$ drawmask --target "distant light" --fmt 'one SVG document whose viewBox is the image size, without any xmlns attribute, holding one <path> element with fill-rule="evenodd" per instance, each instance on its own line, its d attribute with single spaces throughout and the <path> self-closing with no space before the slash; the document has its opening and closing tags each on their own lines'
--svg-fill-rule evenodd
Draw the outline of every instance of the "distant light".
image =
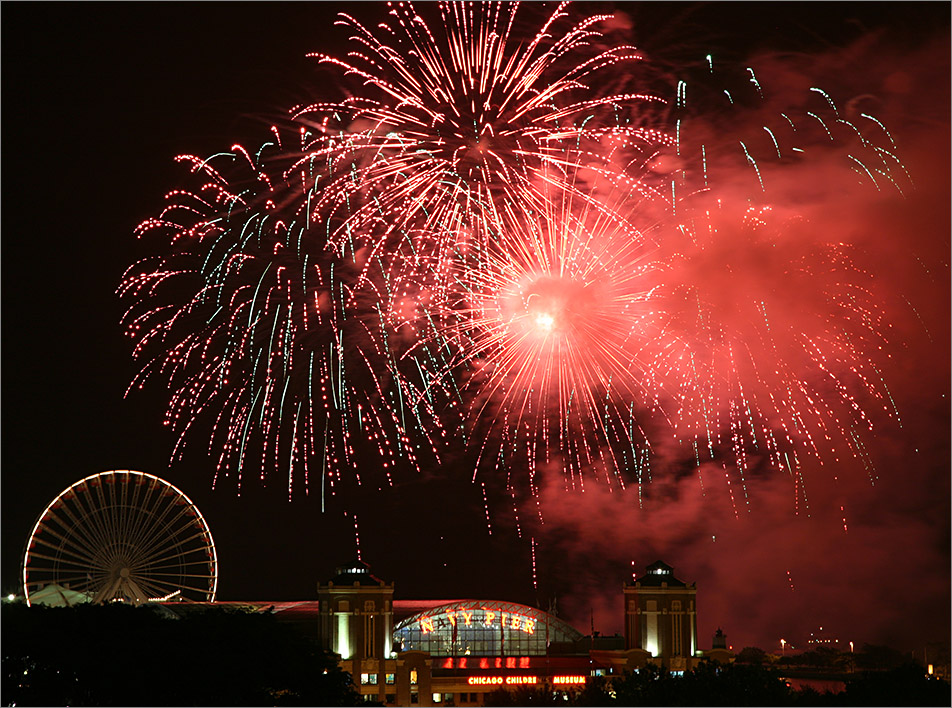
<svg viewBox="0 0 952 708">
<path fill-rule="evenodd" d="M 12 601 L 15 599 L 15 595 L 13 594 L 8 594 L 7 599 L 8 601 Z"/>
</svg>

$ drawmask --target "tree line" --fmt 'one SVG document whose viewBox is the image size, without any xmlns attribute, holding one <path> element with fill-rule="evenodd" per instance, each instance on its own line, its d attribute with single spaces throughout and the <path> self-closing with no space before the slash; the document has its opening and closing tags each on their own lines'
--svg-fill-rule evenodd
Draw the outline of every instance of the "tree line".
<svg viewBox="0 0 952 708">
<path fill-rule="evenodd" d="M 350 675 L 340 670 L 333 656 L 320 649 L 316 642 L 269 613 L 217 608 L 170 618 L 168 612 L 153 606 L 134 607 L 123 603 L 56 608 L 5 602 L 2 607 L 3 705 L 148 706 L 250 706 L 266 705 L 353 706 L 361 704 Z"/>
<path fill-rule="evenodd" d="M 795 690 L 783 679 L 779 670 L 760 664 L 733 663 L 724 665 L 704 660 L 696 669 L 676 675 L 654 665 L 616 677 L 593 677 L 582 689 L 566 692 L 555 692 L 549 687 L 522 687 L 512 690 L 500 689 L 486 695 L 485 706 L 856 706 L 952 706 L 952 693 L 948 682 L 929 677 L 920 665 L 909 661 L 889 670 L 865 671 L 846 677 L 844 690 L 836 693 L 806 688 Z"/>
</svg>

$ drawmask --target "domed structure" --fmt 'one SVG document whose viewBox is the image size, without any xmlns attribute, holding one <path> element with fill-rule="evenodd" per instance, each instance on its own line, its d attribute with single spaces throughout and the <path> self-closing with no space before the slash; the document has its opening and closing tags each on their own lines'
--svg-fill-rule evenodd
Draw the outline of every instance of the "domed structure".
<svg viewBox="0 0 952 708">
<path fill-rule="evenodd" d="M 547 654 L 547 648 L 553 643 L 572 643 L 582 638 L 581 633 L 559 618 L 532 607 L 509 602 L 474 600 L 463 600 L 435 607 L 402 620 L 394 630 L 395 639 L 402 641 L 403 650 L 420 650 L 437 657 L 458 656 L 538 656 Z"/>
</svg>

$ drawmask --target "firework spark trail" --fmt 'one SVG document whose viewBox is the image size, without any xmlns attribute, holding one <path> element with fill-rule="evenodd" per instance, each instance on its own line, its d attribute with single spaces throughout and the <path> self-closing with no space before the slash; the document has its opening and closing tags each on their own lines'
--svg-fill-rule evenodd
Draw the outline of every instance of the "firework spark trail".
<svg viewBox="0 0 952 708">
<path fill-rule="evenodd" d="M 324 66 L 357 80 L 350 97 L 295 106 L 287 129 L 253 153 L 239 146 L 205 160 L 183 156 L 197 184 L 170 192 L 165 211 L 140 225 L 139 236 L 164 238 L 166 255 L 135 263 L 118 289 L 128 308 L 122 321 L 142 368 L 130 388 L 159 378 L 172 389 L 165 422 L 177 433 L 176 459 L 190 438 L 206 435 L 219 472 L 239 479 L 248 469 L 287 471 L 289 496 L 316 475 L 333 491 L 351 469 L 356 482 L 392 483 L 395 468 L 440 464 L 448 431 L 458 431 L 472 451 L 474 479 L 481 469 L 487 524 L 491 533 L 486 477 L 502 479 L 521 535 L 517 492 L 537 498 L 544 474 L 561 474 L 562 489 L 583 491 L 590 482 L 642 490 L 652 479 L 653 438 L 675 436 L 691 449 L 698 471 L 710 458 L 723 472 L 735 513 L 750 503 L 746 478 L 764 459 L 793 476 L 797 509 L 809 510 L 801 461 L 843 449 L 866 460 L 861 433 L 871 427 L 867 401 L 894 407 L 873 358 L 888 330 L 873 287 L 846 244 L 803 237 L 812 217 L 769 205 L 796 179 L 810 187 L 812 155 L 834 153 L 851 185 L 902 194 L 912 186 L 884 124 L 866 114 L 838 110 L 831 95 L 813 87 L 807 100 L 751 130 L 745 121 L 695 121 L 694 84 L 678 81 L 674 108 L 647 92 L 620 90 L 606 96 L 595 90 L 612 68 L 642 60 L 630 45 L 597 49 L 599 16 L 572 21 L 562 4 L 532 33 L 523 36 L 515 3 L 439 4 L 436 25 L 406 3 L 395 4 L 387 23 L 372 30 L 343 15 L 354 49 L 345 60 L 314 53 Z M 731 111 L 772 96 L 750 68 L 743 85 L 710 92 Z"/>
<path fill-rule="evenodd" d="M 255 468 L 263 479 L 270 469 L 287 469 L 289 496 L 294 492 L 296 470 L 303 474 L 297 483 L 307 490 L 312 471 L 323 462 L 320 485 L 340 483 L 342 469 L 354 468 L 357 441 L 374 442 L 385 484 L 392 484 L 391 470 L 399 464 L 419 464 L 412 437 L 440 436 L 440 413 L 425 400 L 409 410 L 399 404 L 402 370 L 391 361 L 398 345 L 387 343 L 387 322 L 380 317 L 380 291 L 388 287 L 384 273 L 368 276 L 369 266 L 362 266 L 364 290 L 355 287 L 355 264 L 328 251 L 324 226 L 306 221 L 310 192 L 299 193 L 298 173 L 276 170 L 282 161 L 269 159 L 272 151 L 284 156 L 280 144 L 267 144 L 253 157 L 240 146 L 207 160 L 184 156 L 198 187 L 173 191 L 161 216 L 142 222 L 138 235 L 167 239 L 170 255 L 145 259 L 128 268 L 118 292 L 130 304 L 122 320 L 127 334 L 137 342 L 133 353 L 143 366 L 129 388 L 140 388 L 153 377 L 167 381 L 172 391 L 165 421 L 178 435 L 172 459 L 180 458 L 194 428 L 210 424 L 209 449 L 217 459 L 217 471 L 236 475 L 239 492 L 245 470 Z M 427 415 L 426 431 L 419 429 L 422 414 Z"/>
<path fill-rule="evenodd" d="M 653 264 L 643 236 L 615 207 L 650 213 L 651 202 L 619 202 L 590 184 L 588 197 L 575 197 L 576 190 L 541 189 L 543 210 L 534 218 L 509 219 L 479 257 L 478 267 L 465 263 L 454 270 L 448 300 L 431 302 L 419 332 L 421 342 L 438 342 L 432 346 L 451 351 L 443 378 L 455 382 L 461 371 L 464 378 L 455 384 L 466 404 L 473 443 L 478 449 L 474 471 L 487 466 L 496 478 L 503 474 L 510 496 L 516 484 L 533 496 L 538 488 L 533 480 L 540 469 L 559 465 L 567 488 L 584 489 L 587 470 L 622 488 L 646 438 L 633 411 L 642 409 L 654 394 L 644 384 L 640 353 L 655 318 L 645 286 Z M 525 479 L 514 480 L 513 469 L 527 470 Z"/>
<path fill-rule="evenodd" d="M 641 59 L 631 46 L 590 51 L 602 15 L 571 22 L 561 4 L 527 43 L 517 31 L 515 4 L 441 5 L 436 34 L 410 4 L 399 3 L 392 8 L 390 24 L 375 33 L 343 14 L 340 22 L 351 29 L 354 49 L 346 61 L 317 53 L 319 61 L 360 77 L 363 86 L 344 101 L 315 103 L 293 109 L 289 134 L 298 133 L 297 144 L 272 127 L 273 139 L 253 153 L 240 146 L 206 160 L 183 156 L 198 186 L 171 192 L 163 214 L 140 225 L 139 236 L 162 234 L 172 253 L 131 266 L 118 292 L 129 305 L 123 322 L 142 367 L 130 389 L 157 377 L 170 383 L 171 395 L 165 422 L 178 434 L 173 459 L 182 456 L 186 441 L 210 420 L 209 450 L 217 456 L 217 470 L 241 478 L 246 469 L 287 469 L 289 495 L 298 469 L 306 490 L 316 460 L 321 460 L 321 490 L 340 482 L 340 469 L 353 467 L 357 439 L 375 441 L 388 484 L 398 459 L 417 467 L 416 447 L 421 442 L 438 461 L 443 416 L 465 408 L 457 385 L 433 386 L 448 370 L 446 346 L 418 342 L 414 310 L 422 310 L 432 330 L 460 262 L 478 270 L 490 256 L 487 239 L 545 205 L 541 190 L 575 190 L 574 167 L 584 159 L 587 169 L 625 179 L 611 164 L 612 150 L 637 146 L 650 151 L 664 133 L 595 117 L 657 98 L 639 93 L 600 96 L 586 85 L 615 64 Z"/>
<path fill-rule="evenodd" d="M 608 16 L 592 16 L 566 26 L 565 3 L 557 8 L 528 42 L 515 31 L 518 3 L 441 3 L 436 32 L 410 3 L 394 3 L 389 21 L 374 32 L 344 14 L 338 23 L 351 29 L 357 49 L 345 60 L 316 52 L 312 56 L 363 81 L 358 93 L 340 102 L 319 102 L 294 108 L 293 116 L 314 134 L 303 160 L 323 159 L 333 168 L 312 208 L 318 213 L 344 214 L 329 243 L 340 250 L 357 232 L 375 253 L 405 248 L 415 276 L 431 273 L 435 288 L 448 279 L 450 264 L 460 252 L 483 248 L 506 212 L 530 213 L 543 207 L 537 187 L 541 175 L 563 189 L 571 184 L 546 165 L 568 167 L 582 155 L 597 169 L 612 170 L 608 165 L 599 166 L 604 135 L 650 146 L 659 134 L 643 127 L 591 119 L 626 106 L 661 100 L 644 92 L 598 96 L 589 86 L 598 85 L 607 68 L 642 59 L 632 46 L 614 46 L 593 55 L 588 48 L 599 35 L 594 27 Z M 367 227 L 385 221 L 383 231 Z"/>
<path fill-rule="evenodd" d="M 798 213 L 795 204 L 813 189 L 833 190 L 843 195 L 870 188 L 903 194 L 912 184 L 883 125 L 872 119 L 860 128 L 839 111 L 830 95 L 817 88 L 801 104 L 802 118 L 789 108 L 763 129 L 757 141 L 742 141 L 750 121 L 710 123 L 686 111 L 691 90 L 679 84 L 677 161 L 670 161 L 670 219 L 658 241 L 666 271 L 654 292 L 656 308 L 667 316 L 664 335 L 655 341 L 653 365 L 682 440 L 700 442 L 711 459 L 722 458 L 733 467 L 746 497 L 745 473 L 766 458 L 769 466 L 793 474 L 798 498 L 806 500 L 800 468 L 805 454 L 821 460 L 838 459 L 842 450 L 862 461 L 874 481 L 859 430 L 872 430 L 869 405 L 894 418 L 899 416 L 875 362 L 888 342 L 889 327 L 873 277 L 859 266 L 856 250 L 834 238 L 822 238 L 824 213 Z M 748 68 L 757 100 L 770 93 Z M 732 86 L 730 105 L 736 109 L 742 92 Z"/>
</svg>

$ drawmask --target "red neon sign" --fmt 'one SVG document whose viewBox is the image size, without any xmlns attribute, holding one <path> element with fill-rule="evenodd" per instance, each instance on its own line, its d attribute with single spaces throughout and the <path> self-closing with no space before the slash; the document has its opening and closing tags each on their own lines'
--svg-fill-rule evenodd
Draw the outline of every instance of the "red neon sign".
<svg viewBox="0 0 952 708">
<path fill-rule="evenodd" d="M 535 675 L 524 675 L 522 676 L 470 676 L 467 680 L 468 685 L 474 686 L 483 685 L 538 685 L 541 679 Z M 554 686 L 577 685 L 586 683 L 587 677 L 583 675 L 552 676 L 550 680 Z"/>
<path fill-rule="evenodd" d="M 537 676 L 509 676 L 505 677 L 497 676 L 470 676 L 467 681 L 468 685 L 532 685 L 537 684 L 539 680 Z"/>
</svg>

